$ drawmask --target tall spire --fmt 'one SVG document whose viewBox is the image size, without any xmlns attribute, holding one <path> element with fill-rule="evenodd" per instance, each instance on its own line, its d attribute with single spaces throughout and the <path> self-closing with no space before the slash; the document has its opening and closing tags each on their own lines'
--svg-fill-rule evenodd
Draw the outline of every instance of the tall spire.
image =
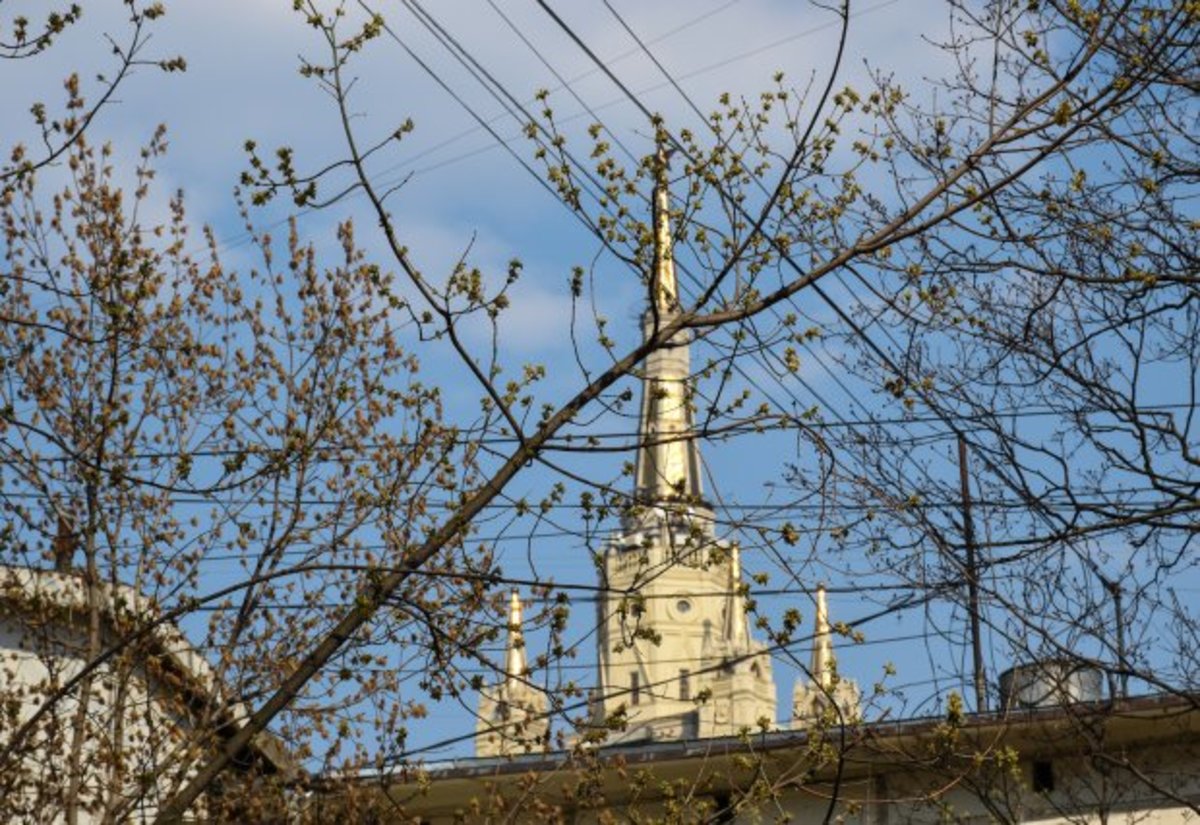
<svg viewBox="0 0 1200 825">
<path fill-rule="evenodd" d="M 827 690 L 832 686 L 833 672 L 836 667 L 830 630 L 828 610 L 825 587 L 819 583 L 816 594 L 816 615 L 810 669 L 812 679 L 822 688 Z"/>
<path fill-rule="evenodd" d="M 642 242 L 654 252 L 646 262 L 643 334 L 649 351 L 642 365 L 642 391 L 635 475 L 634 503 L 604 553 L 602 569 L 604 591 L 597 635 L 601 673 L 592 717 L 599 731 L 609 731 L 614 720 L 623 719 L 626 725 L 615 741 L 671 740 L 732 735 L 776 717 L 776 689 L 767 648 L 751 636 L 738 546 L 717 536 L 712 506 L 703 498 L 690 363 L 689 301 L 677 277 L 667 158 L 662 151 L 651 163 L 656 184 L 649 199 L 653 214 Z M 659 638 L 655 644 L 640 643 L 636 626 L 648 621 Z M 644 610 L 628 611 L 622 603 L 629 593 L 644 597 Z"/>
<path fill-rule="evenodd" d="M 507 642 L 505 676 L 510 680 L 522 678 L 525 674 L 526 668 L 526 660 L 525 649 L 522 631 L 522 605 L 517 591 L 513 590 L 511 595 L 508 622 L 508 638 Z"/>
<path fill-rule="evenodd" d="M 639 445 L 636 472 L 636 494 L 643 503 L 661 503 L 669 501 L 702 502 L 702 492 L 699 453 L 693 436 L 694 424 L 689 390 L 690 364 L 689 346 L 690 334 L 681 330 L 664 346 L 657 349 L 647 357 L 643 382 L 643 396 L 639 426 Z M 679 314 L 680 308 L 677 279 L 675 274 L 666 155 L 661 151 L 658 156 L 659 172 L 654 194 L 654 252 L 649 300 L 651 305 L 644 317 L 643 330 L 646 341 Z"/>
</svg>

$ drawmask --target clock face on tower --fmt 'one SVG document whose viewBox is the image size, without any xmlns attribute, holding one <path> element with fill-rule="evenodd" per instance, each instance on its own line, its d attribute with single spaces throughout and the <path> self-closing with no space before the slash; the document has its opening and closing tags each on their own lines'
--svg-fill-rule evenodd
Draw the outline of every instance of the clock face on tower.
<svg viewBox="0 0 1200 825">
<path fill-rule="evenodd" d="M 695 604 L 691 598 L 685 597 L 676 597 L 668 601 L 668 615 L 675 620 L 685 620 L 693 618 L 696 613 L 695 608 Z"/>
</svg>

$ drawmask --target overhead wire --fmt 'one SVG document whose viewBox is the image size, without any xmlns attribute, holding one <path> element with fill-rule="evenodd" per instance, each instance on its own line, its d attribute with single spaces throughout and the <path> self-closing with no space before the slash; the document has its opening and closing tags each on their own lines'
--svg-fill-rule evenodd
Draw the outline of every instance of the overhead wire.
<svg viewBox="0 0 1200 825">
<path fill-rule="evenodd" d="M 444 139 L 416 153 L 405 161 L 386 168 L 376 174 L 383 176 L 405 170 L 403 174 L 382 181 L 381 186 L 390 186 L 410 176 L 421 175 L 505 146 L 523 136 L 518 132 L 507 138 L 500 138 L 478 120 L 475 126 Z M 829 29 L 831 24 L 821 24 L 752 48 L 714 63 L 704 64 L 681 75 L 684 80 L 703 75 Z M 441 161 L 409 169 L 416 160 L 422 159 L 451 144 L 480 131 L 486 132 L 494 139 L 482 146 Z M 648 40 L 649 44 L 655 44 L 743 1 L 732 0 Z M 247 232 L 218 242 L 217 249 L 222 251 L 237 248 L 253 240 L 253 233 Z M 885 0 L 856 12 L 855 16 L 868 14 L 893 4 L 900 0 Z M 593 107 L 596 111 L 613 107 L 625 101 L 622 95 Z M 567 80 L 572 84 L 598 73 L 599 69 L 589 69 Z M 639 90 L 639 94 L 647 94 L 667 87 L 667 83 L 657 83 Z M 635 47 L 612 58 L 613 63 L 639 53 L 639 49 Z M 489 118 L 483 118 L 485 122 L 492 125 L 510 116 L 506 111 Z M 310 206 L 298 211 L 293 217 L 303 217 L 320 211 Z M 274 229 L 287 224 L 291 217 L 271 222 L 267 228 Z M 564 123 L 586 116 L 587 111 L 563 117 Z M 527 106 L 535 101 L 531 99 L 525 101 Z M 356 197 L 356 192 L 347 197 Z"/>
<path fill-rule="evenodd" d="M 845 386 L 843 384 L 841 388 L 845 390 Z M 942 417 L 944 421 L 944 416 L 940 416 L 941 419 Z M 828 372 L 828 367 L 826 367 L 826 368 Z"/>
<path fill-rule="evenodd" d="M 744 380 L 749 380 L 751 384 L 757 385 L 753 379 L 749 375 L 745 373 L 744 369 L 738 365 L 737 361 L 733 360 L 731 363 L 731 367 L 742 376 Z M 846 391 L 848 396 L 853 397 L 850 392 L 847 391 L 845 385 L 841 383 L 840 379 L 825 365 L 822 361 L 822 366 L 830 375 L 834 375 L 834 378 L 842 388 L 842 390 Z M 780 564 L 780 566 L 785 572 L 790 573 L 792 577 L 797 576 L 794 572 L 791 567 L 785 564 Z M 802 383 L 806 386 L 806 389 L 809 389 L 812 394 L 818 398 L 820 398 L 820 395 L 816 395 L 818 394 L 808 386 L 808 383 L 802 379 Z M 760 386 L 758 386 L 758 390 L 766 397 L 770 398 L 769 393 Z M 822 398 L 822 404 L 826 407 L 835 411 L 835 414 L 840 416 L 840 414 L 836 414 L 836 408 L 831 407 L 827 402 L 823 402 Z M 628 147 L 625 147 L 624 144 L 619 144 L 625 152 L 626 154 L 631 156 L 631 152 L 628 149 Z M 772 402 L 776 405 L 776 409 L 784 409 L 777 400 Z M 529 42 L 527 38 L 522 36 L 521 39 L 524 43 L 525 41 L 528 47 Z M 671 80 L 672 85 L 676 86 L 677 89 L 679 89 L 677 84 L 673 82 L 673 79 L 668 76 L 668 80 Z M 703 116 L 696 108 L 694 103 L 692 103 L 692 107 L 696 110 L 697 114 L 700 114 L 702 119 Z M 588 169 L 583 169 L 585 176 L 590 176 Z M 607 72 L 607 67 L 600 65 L 602 66 L 598 66 L 603 70 Z M 771 371 L 768 367 L 768 374 L 773 374 L 774 371 Z M 544 4 L 540 4 L 548 11 L 550 11 Z M 690 273 L 684 270 L 685 275 L 690 275 Z M 575 162 L 576 167 L 580 167 L 579 163 Z M 634 103 L 640 106 L 640 102 L 639 104 L 635 99 Z M 781 388 L 788 392 L 788 391 L 785 386 Z M 409 7 L 412 7 L 412 2 L 409 2 Z M 461 47 L 457 47 L 456 43 L 456 47 L 462 51 Z M 572 90 L 572 96 L 576 93 Z M 612 133 L 612 130 L 606 130 L 611 133 Z M 625 90 L 627 95 L 629 90 Z M 776 383 L 779 383 L 778 379 L 776 379 Z M 552 10 L 550 13 L 554 16 Z M 585 51 L 588 48 L 583 47 Z M 611 4 L 610 6 L 610 10 L 612 10 Z M 628 26 L 626 26 L 626 30 L 628 30 Z M 589 55 L 593 56 L 594 59 L 594 55 Z M 641 41 L 640 44 L 641 47 Z M 643 110 L 644 113 L 644 107 Z M 677 145 L 678 148 L 678 142 Z M 757 353 L 754 354 L 757 355 Z M 582 42 L 581 45 L 582 47 Z M 594 117 L 594 112 L 593 115 Z M 677 263 L 678 265 L 678 260 Z M 696 278 L 691 278 L 694 279 Z M 793 398 L 794 400 L 794 395 Z M 468 56 L 469 59 L 469 55 Z M 589 110 L 590 113 L 590 109 Z"/>
<path fill-rule="evenodd" d="M 865 342 L 870 350 L 885 364 L 894 372 L 900 374 L 897 368 L 890 358 L 867 334 L 864 329 L 860 328 L 836 303 L 830 300 L 828 296 L 819 284 L 813 284 L 813 291 L 817 293 L 835 312 L 850 328 L 857 336 Z M 935 404 L 930 404 L 931 408 L 937 414 L 939 419 L 948 426 L 960 438 L 965 438 L 965 434 L 959 427 L 955 426 L 953 418 L 953 411 L 948 412 Z M 997 477 L 1005 479 L 1009 486 L 1020 494 L 1024 492 L 1021 488 L 1013 486 L 1013 482 L 1003 474 L 999 473 L 997 469 L 986 455 L 983 458 L 984 462 Z M 564 30 L 577 42 L 584 51 L 589 53 L 595 62 L 595 57 L 568 27 L 563 26 Z M 623 87 L 617 79 L 609 73 L 603 65 L 596 61 L 599 68 L 604 69 L 617 84 L 625 91 L 628 97 L 628 90 Z M 544 1 L 539 0 L 539 5 L 553 17 L 558 18 Z M 792 267 L 800 271 L 787 255 L 783 256 Z M 847 394 L 852 396 L 841 381 L 837 380 L 839 384 Z M 644 112 L 646 111 L 635 98 L 631 98 L 634 103 L 640 107 Z M 1022 495 L 1024 505 L 1028 507 L 1029 501 L 1027 497 Z M 1044 520 L 1049 514 L 1048 512 L 1042 511 L 1040 515 Z M 675 144 L 677 148 L 681 148 L 676 140 L 672 136 L 672 140 Z M 885 329 L 885 334 L 890 336 L 890 332 Z M 927 473 L 924 467 L 921 467 L 922 472 Z M 678 90 L 678 84 L 673 84 Z M 611 10 L 611 4 L 607 4 Z M 561 20 L 557 21 L 563 25 Z M 853 274 L 858 275 L 857 271 Z M 829 371 L 827 366 L 824 368 Z"/>
<path fill-rule="evenodd" d="M 834 420 L 813 419 L 804 421 L 804 428 L 815 431 L 850 429 L 865 427 L 900 427 L 918 424 L 945 423 L 947 417 L 961 425 L 982 424 L 994 419 L 1018 421 L 1039 418 L 1061 418 L 1065 416 L 1113 415 L 1119 411 L 1114 408 L 1092 406 L 1066 410 L 1048 408 L 1001 408 L 985 413 L 954 413 L 946 417 L 916 414 L 897 417 L 878 417 L 850 418 L 842 414 Z M 601 451 L 632 451 L 640 445 L 637 430 L 583 431 L 558 435 L 550 439 L 545 449 L 552 451 L 574 451 L 578 449 Z M 185 457 L 196 458 L 222 458 L 234 456 L 269 457 L 286 453 L 291 448 L 253 445 L 241 448 L 210 448 L 131 451 L 120 456 L 122 460 L 135 461 Z M 367 441 L 356 443 L 310 445 L 314 461 L 340 461 L 348 457 L 330 455 L 339 452 L 359 454 L 380 449 L 412 447 L 416 442 L 404 439 L 395 439 L 387 442 Z M 772 416 L 776 421 L 748 420 L 737 428 L 726 430 L 699 430 L 698 435 L 706 440 L 720 440 L 736 436 L 742 428 L 792 427 L 792 422 Z M 457 444 L 508 445 L 519 443 L 518 437 L 496 433 L 477 433 L 468 429 L 459 433 L 454 440 Z M 70 455 L 38 454 L 0 458 L 0 465 L 72 462 L 77 458 Z M 1196 406 L 1191 401 L 1140 405 L 1138 413 L 1152 414 L 1194 410 Z M 626 444 L 610 447 L 588 443 L 610 441 L 619 439 L 636 439 Z M 902 438 L 894 444 L 906 443 Z"/>
<path fill-rule="evenodd" d="M 867 347 L 881 363 L 897 375 L 904 374 L 888 355 L 845 311 L 837 302 L 832 300 L 819 283 L 814 281 L 807 285 L 849 328 Z M 571 27 L 543 0 L 535 1 L 555 22 L 609 78 L 644 115 L 649 121 L 654 122 L 654 117 L 628 88 L 595 54 Z M 991 460 L 986 453 L 980 454 L 977 449 L 977 454 L 991 473 L 1020 495 L 1024 491 Z M 957 436 L 966 440 L 966 433 L 962 431 L 938 404 L 933 403 L 926 393 L 920 393 L 927 404 Z M 805 272 L 786 251 L 780 251 L 780 260 L 785 262 L 801 277 Z M 670 131 L 666 129 L 666 134 L 675 149 L 690 157 L 686 149 Z M 751 225 L 757 225 L 739 201 L 733 200 L 731 202 L 742 216 L 751 221 Z M 1031 510 L 1051 527 L 1050 513 L 1035 506 Z M 842 15 L 845 26 L 849 23 L 849 4 L 846 3 Z M 823 94 L 827 95 L 832 85 L 832 78 L 836 73 L 835 69 Z M 682 88 L 672 81 L 673 86 L 682 93 Z M 655 60 L 656 65 L 662 70 L 662 64 Z M 1078 554 L 1078 549 L 1071 547 L 1072 551 Z M 605 4 L 615 13 L 611 4 Z M 842 44 L 845 37 L 845 28 L 843 30 Z M 721 190 L 721 185 L 717 182 L 716 187 Z M 885 328 L 885 334 L 891 335 Z M 692 109 L 699 110 L 692 104 Z"/>
</svg>

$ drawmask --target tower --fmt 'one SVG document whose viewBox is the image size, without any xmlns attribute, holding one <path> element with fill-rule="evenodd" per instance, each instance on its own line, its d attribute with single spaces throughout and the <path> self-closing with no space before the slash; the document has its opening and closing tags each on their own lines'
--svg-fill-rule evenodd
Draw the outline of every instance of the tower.
<svg viewBox="0 0 1200 825">
<path fill-rule="evenodd" d="M 522 628 L 522 604 L 515 589 L 510 599 L 504 675 L 501 682 L 481 690 L 475 747 L 477 756 L 504 756 L 544 749 L 549 722 L 546 712 L 547 704 L 545 693 L 530 684 Z"/>
<path fill-rule="evenodd" d="M 818 585 L 816 593 L 816 611 L 809 677 L 798 679 L 793 691 L 792 728 L 809 728 L 824 721 L 828 724 L 850 724 L 861 719 L 859 688 L 856 683 L 839 675 L 831 637 L 826 593 L 823 585 Z"/>
<path fill-rule="evenodd" d="M 663 740 L 728 735 L 774 722 L 776 701 L 769 654 L 749 634 L 738 546 L 715 536 L 713 511 L 703 495 L 699 450 L 695 440 L 690 370 L 690 334 L 683 329 L 648 355 L 643 372 L 633 504 L 602 555 L 603 594 L 598 603 L 599 684 L 593 703 L 593 722 L 620 729 L 609 741 Z M 643 335 L 647 341 L 680 315 L 680 304 L 673 258 L 665 159 L 660 156 L 660 176 L 654 199 L 654 256 L 650 287 L 650 305 L 643 317 Z"/>
</svg>

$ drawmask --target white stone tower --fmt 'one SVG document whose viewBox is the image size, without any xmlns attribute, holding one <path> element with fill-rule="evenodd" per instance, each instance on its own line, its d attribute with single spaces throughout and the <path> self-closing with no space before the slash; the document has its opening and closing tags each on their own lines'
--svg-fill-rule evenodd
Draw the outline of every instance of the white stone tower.
<svg viewBox="0 0 1200 825">
<path fill-rule="evenodd" d="M 667 346 L 650 353 L 645 364 L 635 476 L 635 504 L 605 550 L 602 570 L 606 589 L 598 604 L 599 685 L 593 699 L 593 724 L 604 725 L 624 721 L 608 741 L 662 740 L 729 735 L 775 723 L 776 693 L 770 658 L 763 645 L 749 636 L 738 547 L 715 536 L 713 511 L 703 496 L 700 458 L 694 435 L 688 332 L 680 331 Z M 665 161 L 655 195 L 655 253 L 650 307 L 642 320 L 646 339 L 678 316 L 680 309 L 673 258 Z"/>
<path fill-rule="evenodd" d="M 859 689 L 854 681 L 839 675 L 833 648 L 825 589 L 823 585 L 818 585 L 816 596 L 816 612 L 812 651 L 808 678 L 802 677 L 798 679 L 793 692 L 792 715 L 792 728 L 804 729 L 823 724 L 828 725 L 852 724 L 861 718 Z"/>
<path fill-rule="evenodd" d="M 529 673 L 522 630 L 522 605 L 517 592 L 513 590 L 510 601 L 504 677 L 501 681 L 481 690 L 476 731 L 475 748 L 477 756 L 503 756 L 545 750 L 548 725 L 546 694 L 529 682 Z"/>
</svg>

